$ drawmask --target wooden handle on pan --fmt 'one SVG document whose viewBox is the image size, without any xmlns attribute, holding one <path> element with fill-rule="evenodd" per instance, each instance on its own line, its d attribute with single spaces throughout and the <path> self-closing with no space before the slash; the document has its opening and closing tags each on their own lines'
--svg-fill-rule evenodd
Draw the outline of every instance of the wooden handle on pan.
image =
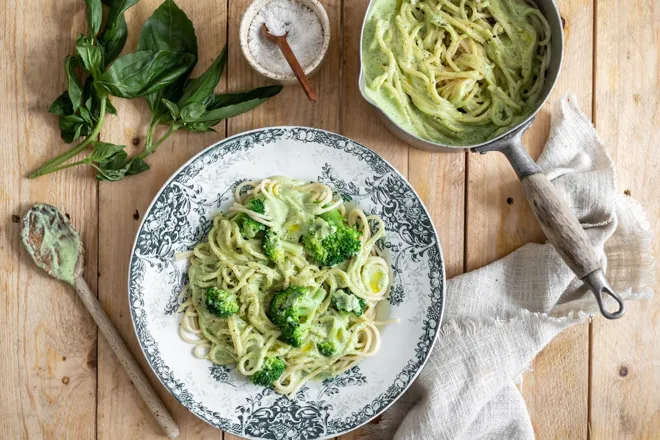
<svg viewBox="0 0 660 440">
<path fill-rule="evenodd" d="M 179 434 L 179 429 L 142 370 L 135 360 L 110 319 L 103 310 L 98 300 L 82 277 L 78 276 L 75 281 L 75 287 L 77 292 L 122 366 L 165 434 L 170 438 L 176 438 Z"/>
<path fill-rule="evenodd" d="M 625 306 L 622 300 L 608 284 L 599 259 L 590 242 L 584 230 L 566 202 L 562 198 L 554 186 L 542 172 L 522 177 L 521 182 L 527 199 L 546 236 L 573 272 L 588 286 L 595 296 L 602 315 L 609 319 L 619 319 L 625 312 Z M 610 311 L 605 308 L 604 301 L 605 294 L 617 303 L 618 307 L 615 311 Z"/>
<path fill-rule="evenodd" d="M 568 205 L 560 196 L 554 186 L 542 172 L 524 178 L 521 182 L 527 199 L 547 238 L 553 244 L 564 260 L 580 279 L 592 272 L 601 268 L 600 262 L 582 227 Z"/>
</svg>

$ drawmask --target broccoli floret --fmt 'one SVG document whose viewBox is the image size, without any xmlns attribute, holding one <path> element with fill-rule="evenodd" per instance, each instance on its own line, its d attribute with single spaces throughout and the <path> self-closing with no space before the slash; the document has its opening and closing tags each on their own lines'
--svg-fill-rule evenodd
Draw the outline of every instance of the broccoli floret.
<svg viewBox="0 0 660 440">
<path fill-rule="evenodd" d="M 345 223 L 344 219 L 339 210 L 338 209 L 334 209 L 332 210 L 324 213 L 320 215 L 320 217 L 330 223 L 332 223 L 338 226 L 340 225 L 344 225 Z"/>
<path fill-rule="evenodd" d="M 316 262 L 323 266 L 332 266 L 338 264 L 355 255 L 360 249 L 361 245 L 357 229 L 347 226 L 338 210 L 333 210 L 315 219 L 307 233 L 302 238 L 302 242 L 305 248 Z"/>
<path fill-rule="evenodd" d="M 351 313 L 357 316 L 361 316 L 362 315 L 367 304 L 365 300 L 356 296 L 356 295 L 349 291 L 348 293 L 343 290 L 339 289 L 332 293 L 331 304 L 336 310 Z"/>
<path fill-rule="evenodd" d="M 270 385 L 282 375 L 285 369 L 285 364 L 279 357 L 269 357 L 264 360 L 261 368 L 251 376 L 252 383 L 266 387 L 270 386 Z"/>
<path fill-rule="evenodd" d="M 282 240 L 275 232 L 270 229 L 268 229 L 265 234 L 263 239 L 262 246 L 265 255 L 273 261 L 279 263 L 283 261 L 285 256 Z"/>
<path fill-rule="evenodd" d="M 254 212 L 261 214 L 265 214 L 265 206 L 264 199 L 260 197 L 253 197 L 255 198 L 250 198 L 247 202 L 245 206 L 248 209 Z"/>
<path fill-rule="evenodd" d="M 237 296 L 224 290 L 213 287 L 209 287 L 206 292 L 206 299 L 205 303 L 209 312 L 219 317 L 224 318 L 231 316 L 239 311 L 239 306 Z"/>
<path fill-rule="evenodd" d="M 279 328 L 282 333 L 279 339 L 294 347 L 301 347 L 304 338 L 307 334 L 307 330 L 309 318 L 314 312 L 322 300 L 322 296 L 315 295 L 311 295 L 308 288 L 296 286 L 291 286 L 283 291 L 276 292 L 270 304 L 267 315 L 272 322 Z"/>
<path fill-rule="evenodd" d="M 320 354 L 327 357 L 331 357 L 335 355 L 337 351 L 337 347 L 335 343 L 332 341 L 325 341 L 317 343 L 317 348 Z"/>
<path fill-rule="evenodd" d="M 241 233 L 244 237 L 250 239 L 254 238 L 261 232 L 265 230 L 265 225 L 247 216 L 242 220 L 242 223 L 240 227 Z"/>
<path fill-rule="evenodd" d="M 255 238 L 258 234 L 266 229 L 265 225 L 253 219 L 244 213 L 238 213 L 234 219 L 240 227 L 241 234 L 247 239 Z M 263 198 L 250 198 L 245 205 L 246 208 L 254 212 L 261 214 L 265 214 L 265 206 Z"/>
</svg>

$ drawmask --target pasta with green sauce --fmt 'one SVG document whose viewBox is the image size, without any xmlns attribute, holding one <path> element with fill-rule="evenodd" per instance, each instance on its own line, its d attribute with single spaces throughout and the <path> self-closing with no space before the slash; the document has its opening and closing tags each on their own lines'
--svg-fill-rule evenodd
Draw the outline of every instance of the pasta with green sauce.
<svg viewBox="0 0 660 440">
<path fill-rule="evenodd" d="M 362 58 L 367 85 L 365 93 L 398 124 L 423 138 L 450 145 L 467 145 L 479 143 L 495 137 L 524 120 L 534 109 L 538 103 L 550 62 L 551 34 L 548 21 L 531 1 L 519 0 L 376 0 L 365 27 Z"/>
<path fill-rule="evenodd" d="M 383 221 L 375 215 L 367 215 L 357 207 L 350 207 L 326 185 L 314 182 L 310 183 L 282 177 L 272 177 L 259 181 L 247 181 L 237 186 L 234 193 L 234 204 L 228 211 L 215 216 L 207 241 L 198 244 L 190 256 L 188 299 L 180 306 L 183 313 L 180 329 L 181 337 L 194 345 L 193 355 L 220 365 L 236 365 L 238 371 L 259 385 L 271 386 L 281 394 L 294 395 L 307 380 L 337 375 L 377 352 L 380 344 L 379 326 L 398 320 L 376 321 L 376 305 L 387 296 L 392 277 L 390 266 L 382 256 L 378 243 L 385 235 Z"/>
</svg>

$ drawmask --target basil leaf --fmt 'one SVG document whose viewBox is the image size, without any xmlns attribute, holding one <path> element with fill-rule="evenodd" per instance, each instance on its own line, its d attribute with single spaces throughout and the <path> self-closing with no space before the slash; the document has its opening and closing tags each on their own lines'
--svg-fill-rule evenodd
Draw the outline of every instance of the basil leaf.
<svg viewBox="0 0 660 440">
<path fill-rule="evenodd" d="M 75 132 L 73 136 L 73 140 L 69 142 L 72 142 L 77 139 L 82 135 L 82 130 L 84 126 L 82 125 L 77 125 L 75 128 Z"/>
<path fill-rule="evenodd" d="M 111 158 L 119 152 L 125 149 L 125 145 L 118 145 L 99 141 L 95 141 L 92 143 L 93 149 L 92 153 L 86 158 L 91 162 L 102 162 L 106 161 Z"/>
<path fill-rule="evenodd" d="M 195 60 L 194 54 L 178 54 L 167 51 L 139 51 L 119 58 L 98 78 L 97 82 L 102 86 L 112 95 L 124 98 L 134 98 L 147 95 L 161 90 L 174 82 L 186 73 Z"/>
<path fill-rule="evenodd" d="M 126 163 L 128 155 L 125 151 L 121 150 L 116 152 L 115 154 L 98 163 L 98 165 L 93 165 L 97 170 L 97 180 L 116 181 L 124 177 L 129 166 L 130 165 Z"/>
<path fill-rule="evenodd" d="M 117 181 L 123 178 L 127 175 L 135 175 L 150 169 L 149 165 L 140 157 L 136 157 L 127 162 L 127 156 L 126 152 L 122 150 L 105 160 L 96 165 L 92 165 L 97 169 L 97 180 L 113 181 Z"/>
<path fill-rule="evenodd" d="M 238 115 L 251 110 L 255 108 L 266 100 L 276 95 L 282 90 L 282 86 L 279 85 L 275 86 L 270 86 L 262 87 L 246 92 L 228 94 L 216 95 L 213 102 L 207 112 L 199 118 L 196 122 L 203 123 L 213 126 L 221 121 Z"/>
<path fill-rule="evenodd" d="M 127 24 L 125 20 L 124 15 L 120 15 L 114 22 L 107 24 L 105 29 L 98 39 L 99 45 L 105 48 L 105 65 L 107 66 L 119 56 L 126 42 L 128 33 Z"/>
<path fill-rule="evenodd" d="M 124 15 L 125 11 L 137 3 L 140 0 L 102 0 L 103 3 L 109 7 L 108 16 L 105 29 L 98 40 L 100 45 L 104 47 L 105 51 L 105 60 L 106 66 L 118 57 L 126 43 L 128 31 Z"/>
<path fill-rule="evenodd" d="M 65 59 L 64 66 L 67 78 L 67 88 L 70 100 L 74 111 L 77 111 L 81 104 L 83 93 L 82 87 L 78 79 L 74 70 L 76 66 L 80 63 L 80 59 L 76 56 L 67 56 Z"/>
<path fill-rule="evenodd" d="M 88 35 L 91 39 L 99 32 L 101 25 L 103 13 L 101 0 L 85 0 L 86 6 L 86 16 L 88 28 Z"/>
<path fill-rule="evenodd" d="M 194 123 L 184 124 L 185 129 L 191 132 L 203 133 L 211 131 L 216 132 L 212 127 L 218 123 L 200 122 L 192 122 Z"/>
<path fill-rule="evenodd" d="M 125 11 L 139 2 L 139 0 L 102 0 L 102 3 L 109 7 L 108 19 L 108 23 L 116 21 Z"/>
<path fill-rule="evenodd" d="M 80 116 L 81 116 L 85 123 L 89 124 L 90 126 L 94 124 L 91 113 L 90 112 L 85 106 L 81 106 L 79 109 Z"/>
<path fill-rule="evenodd" d="M 206 106 L 210 110 L 217 109 L 228 106 L 239 104 L 256 99 L 268 99 L 280 93 L 283 88 L 281 85 L 274 85 L 272 86 L 267 86 L 256 88 L 250 91 L 224 94 L 215 94 L 211 103 Z"/>
<path fill-rule="evenodd" d="M 150 169 L 150 167 L 143 159 L 139 157 L 134 157 L 131 161 L 126 172 L 126 175 L 135 175 L 141 173 Z"/>
<path fill-rule="evenodd" d="M 154 118 L 163 119 L 163 118 L 167 119 L 169 112 L 167 107 L 163 104 L 162 100 L 165 99 L 173 103 L 179 99 L 183 92 L 183 86 L 184 88 L 186 74 L 183 74 L 179 80 L 162 90 L 158 92 L 148 95 L 147 98 L 148 104 Z"/>
<path fill-rule="evenodd" d="M 67 115 L 73 114 L 73 107 L 67 90 L 59 96 L 55 100 L 50 106 L 48 111 L 53 114 L 62 116 Z"/>
<path fill-rule="evenodd" d="M 93 77 L 89 76 L 86 80 L 83 90 L 83 96 L 87 98 L 85 102 L 85 106 L 90 112 L 95 122 L 97 121 L 100 114 L 100 106 L 102 97 L 107 96 L 107 92 L 96 84 Z M 116 110 L 108 98 L 106 101 L 106 113 L 116 114 Z"/>
<path fill-rule="evenodd" d="M 206 111 L 205 107 L 202 103 L 192 102 L 181 109 L 181 115 L 180 113 L 181 120 L 185 123 L 189 123 L 196 122 Z"/>
<path fill-rule="evenodd" d="M 94 45 L 94 40 L 88 38 L 81 34 L 80 34 L 76 42 L 76 50 L 86 71 L 90 72 L 95 79 L 100 76 L 103 63 L 103 48 Z"/>
<path fill-rule="evenodd" d="M 110 114 L 115 115 L 117 114 L 117 110 L 116 109 L 111 102 L 109 98 L 108 98 L 106 102 L 106 112 Z"/>
<path fill-rule="evenodd" d="M 84 120 L 82 116 L 74 114 L 70 115 L 59 115 L 59 125 L 62 139 L 67 143 L 70 143 L 82 136 L 86 136 L 90 134 L 92 130 L 92 126 Z"/>
<path fill-rule="evenodd" d="M 166 50 L 171 52 L 192 54 L 197 56 L 198 52 L 197 40 L 193 24 L 184 12 L 171 0 L 165 0 L 154 12 L 150 18 L 146 21 L 142 28 L 139 38 L 137 48 L 138 51 L 149 50 L 153 51 Z"/>
<path fill-rule="evenodd" d="M 178 119 L 180 115 L 180 111 L 177 105 L 177 104 L 174 103 L 164 98 L 162 100 L 163 104 L 169 111 L 173 120 L 174 120 Z"/>
<path fill-rule="evenodd" d="M 225 45 L 221 53 L 206 71 L 200 77 L 189 82 L 185 88 L 183 94 L 178 103 L 179 107 L 183 107 L 187 104 L 194 102 L 202 103 L 208 96 L 213 94 L 214 90 L 220 79 L 227 61 L 227 45 Z"/>
<path fill-rule="evenodd" d="M 139 38 L 137 50 L 167 50 L 172 52 L 193 54 L 197 60 L 198 51 L 197 40 L 193 24 L 182 10 L 171 0 L 166 0 L 156 10 L 143 26 Z M 166 88 L 147 97 L 150 109 L 154 118 L 163 119 L 169 111 L 162 103 L 163 98 L 173 102 L 178 101 L 183 92 L 186 75 L 182 75 L 181 79 Z M 193 69 L 195 62 L 189 71 Z"/>
</svg>

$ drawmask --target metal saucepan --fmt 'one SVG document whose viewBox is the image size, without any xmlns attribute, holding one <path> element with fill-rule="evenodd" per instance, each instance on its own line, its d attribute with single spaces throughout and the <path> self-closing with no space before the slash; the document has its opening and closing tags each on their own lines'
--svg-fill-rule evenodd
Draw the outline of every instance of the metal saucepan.
<svg viewBox="0 0 660 440">
<path fill-rule="evenodd" d="M 566 263 L 574 272 L 591 290 L 595 296 L 602 315 L 609 319 L 621 318 L 625 311 L 624 303 L 613 291 L 606 278 L 599 259 L 579 222 L 567 204 L 530 156 L 522 144 L 522 137 L 549 96 L 557 80 L 562 62 L 564 41 L 561 17 L 553 0 L 537 0 L 537 5 L 550 24 L 552 35 L 551 61 L 541 96 L 537 107 L 525 120 L 494 139 L 478 144 L 466 146 L 452 146 L 424 140 L 403 129 L 387 116 L 364 92 L 366 85 L 362 70 L 360 75 L 359 86 L 363 98 L 373 106 L 387 127 L 398 137 L 407 143 L 418 148 L 431 151 L 455 151 L 468 148 L 472 151 L 484 154 L 490 151 L 499 151 L 506 156 L 521 181 L 527 199 L 546 236 L 556 249 Z M 603 299 L 605 293 L 618 302 L 618 310 L 613 312 L 606 310 Z M 362 34 L 374 3 L 379 0 L 371 0 L 362 29 Z M 361 35 L 360 50 L 361 54 L 363 35 Z"/>
</svg>

